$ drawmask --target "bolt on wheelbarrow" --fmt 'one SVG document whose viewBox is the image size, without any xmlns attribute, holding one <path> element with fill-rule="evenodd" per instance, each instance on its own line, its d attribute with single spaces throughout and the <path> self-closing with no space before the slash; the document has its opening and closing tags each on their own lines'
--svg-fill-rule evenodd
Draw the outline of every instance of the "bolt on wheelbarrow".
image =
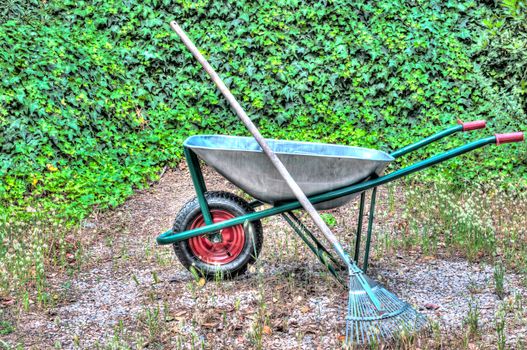
<svg viewBox="0 0 527 350">
<path fill-rule="evenodd" d="M 280 214 L 335 278 L 348 288 L 348 309 L 346 317 L 346 342 L 352 344 L 366 344 L 377 343 L 396 337 L 402 333 L 416 332 L 427 326 L 426 318 L 365 274 L 367 272 L 376 198 L 377 187 L 487 145 L 524 141 L 523 133 L 498 134 L 478 140 L 392 172 L 384 174 L 386 167 L 398 158 L 455 133 L 485 128 L 485 121 L 463 122 L 390 154 L 377 150 L 358 147 L 305 142 L 264 139 L 216 73 L 178 25 L 172 21 L 171 26 L 202 65 L 255 138 L 218 135 L 200 135 L 189 137 L 184 143 L 184 153 L 196 194 L 177 214 L 173 228 L 157 237 L 158 244 L 173 244 L 176 256 L 187 269 L 195 269 L 207 277 L 223 276 L 230 277 L 243 273 L 258 256 L 262 248 L 263 234 L 261 219 Z M 359 217 L 353 256 L 349 255 L 317 213 L 316 209 L 328 209 L 344 205 L 356 196 L 360 196 Z M 200 165 L 200 159 L 254 199 L 251 203 L 231 193 L 207 191 Z M 337 253 L 337 258 L 316 237 L 292 211 L 304 208 Z M 366 239 L 362 260 L 360 254 L 363 215 L 365 210 L 365 193 L 368 189 L 372 191 L 370 202 Z M 347 269 L 347 276 L 341 276 L 342 267 Z M 271 206 L 263 209 L 264 204 Z"/>
</svg>

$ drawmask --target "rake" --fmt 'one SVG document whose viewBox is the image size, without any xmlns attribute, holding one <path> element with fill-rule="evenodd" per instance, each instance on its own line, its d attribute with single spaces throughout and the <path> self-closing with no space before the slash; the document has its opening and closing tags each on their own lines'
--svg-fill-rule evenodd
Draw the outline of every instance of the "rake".
<svg viewBox="0 0 527 350">
<path fill-rule="evenodd" d="M 282 214 L 286 221 L 299 235 L 308 246 L 320 259 L 337 280 L 348 287 L 348 305 L 346 319 L 346 333 L 345 340 L 347 344 L 355 344 L 359 345 L 376 344 L 400 337 L 407 334 L 413 334 L 423 329 L 427 324 L 427 318 L 417 312 L 408 304 L 386 289 L 380 284 L 369 277 L 357 265 L 354 261 L 346 260 L 348 271 L 348 284 L 344 281 L 332 265 L 337 263 L 326 249 L 320 243 L 313 245 L 308 237 L 318 243 L 311 233 L 293 213 Z"/>
</svg>

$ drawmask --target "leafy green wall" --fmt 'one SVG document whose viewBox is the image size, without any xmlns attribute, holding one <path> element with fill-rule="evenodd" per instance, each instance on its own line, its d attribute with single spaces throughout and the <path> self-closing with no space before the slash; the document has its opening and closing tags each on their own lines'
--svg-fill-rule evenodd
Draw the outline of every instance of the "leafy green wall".
<svg viewBox="0 0 527 350">
<path fill-rule="evenodd" d="M 490 8 L 483 7 L 478 10 L 485 12 L 484 19 L 478 24 L 483 28 L 472 46 L 474 53 L 471 59 L 481 66 L 487 76 L 491 77 L 494 86 L 498 89 L 498 93 L 516 98 L 519 102 L 524 112 L 527 112 L 527 49 L 527 0 L 502 0 L 499 4 Z"/>
<path fill-rule="evenodd" d="M 488 11 L 475 1 L 294 1 L 218 1 L 120 0 L 60 1 L 26 2 L 24 12 L 14 4 L 2 11 L 0 30 L 0 199 L 5 207 L 58 206 L 66 214 L 81 217 L 92 209 L 118 205 L 137 188 L 147 185 L 166 164 L 174 165 L 180 157 L 183 138 L 196 133 L 247 134 L 202 70 L 167 25 L 170 20 L 177 19 L 224 79 L 267 137 L 340 143 L 393 150 L 455 123 L 457 119 L 469 120 L 486 118 L 492 130 L 509 131 L 527 128 L 518 100 L 498 93 L 491 80 L 471 58 L 471 48 L 486 27 L 477 27 Z M 458 182 L 487 181 L 506 176 L 513 182 L 524 181 L 527 167 L 525 146 L 513 145 L 501 148 L 491 147 L 428 172 L 427 176 L 443 176 Z M 408 159 L 406 163 L 492 132 L 488 131 L 450 139 Z"/>
</svg>

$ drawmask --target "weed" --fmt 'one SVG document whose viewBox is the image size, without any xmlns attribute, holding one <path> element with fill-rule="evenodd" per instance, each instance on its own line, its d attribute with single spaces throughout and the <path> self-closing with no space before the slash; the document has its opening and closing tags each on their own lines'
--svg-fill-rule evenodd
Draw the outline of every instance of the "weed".
<svg viewBox="0 0 527 350">
<path fill-rule="evenodd" d="M 505 293 L 504 288 L 504 284 L 505 268 L 501 262 L 499 262 L 495 264 L 494 269 L 494 282 L 496 295 L 497 295 L 499 299 L 503 299 Z"/>
<path fill-rule="evenodd" d="M 135 274 L 132 274 L 132 279 L 136 285 L 137 286 L 139 286 L 141 283 L 140 282 Z"/>
<path fill-rule="evenodd" d="M 12 333 L 13 331 L 14 333 L 15 328 L 11 322 L 4 320 L 0 320 L 0 335 L 7 335 Z"/>
<path fill-rule="evenodd" d="M 160 281 L 158 275 L 156 271 L 152 271 L 151 273 L 153 282 L 153 284 L 158 284 Z"/>
<path fill-rule="evenodd" d="M 505 312 L 501 306 L 500 307 L 496 315 L 495 323 L 497 336 L 497 346 L 498 350 L 505 350 L 506 343 L 506 339 L 505 326 L 506 325 Z"/>
<path fill-rule="evenodd" d="M 155 342 L 159 340 L 164 324 L 159 306 L 152 307 L 147 307 L 143 313 L 141 319 L 146 326 L 146 328 L 148 335 L 148 342 Z"/>
<path fill-rule="evenodd" d="M 265 289 L 264 274 L 265 270 L 261 265 L 261 260 L 256 260 L 255 267 L 258 273 L 256 277 L 258 284 L 258 306 L 256 314 L 251 326 L 251 328 L 247 335 L 249 340 L 255 349 L 263 349 L 263 337 L 270 329 L 268 325 L 269 323 L 269 318 L 267 312 L 267 307 L 265 299 L 266 294 Z"/>
<path fill-rule="evenodd" d="M 438 321 L 431 321 L 430 324 L 431 331 L 433 340 L 437 345 L 441 345 L 442 343 L 441 325 L 440 324 Z"/>
<path fill-rule="evenodd" d="M 337 225 L 337 221 L 335 217 L 335 216 L 330 213 L 321 213 L 320 215 L 321 217 L 327 225 L 331 228 L 335 227 Z"/>
<path fill-rule="evenodd" d="M 474 336 L 480 335 L 479 334 L 479 329 L 480 313 L 479 306 L 476 300 L 475 299 L 471 299 L 470 301 L 469 299 L 469 309 L 466 318 L 465 317 L 464 324 L 469 327 L 468 328 L 468 334 Z"/>
<path fill-rule="evenodd" d="M 75 348 L 80 348 L 81 343 L 80 341 L 80 337 L 78 335 L 74 335 L 72 341 L 73 339 L 73 344 Z"/>
</svg>

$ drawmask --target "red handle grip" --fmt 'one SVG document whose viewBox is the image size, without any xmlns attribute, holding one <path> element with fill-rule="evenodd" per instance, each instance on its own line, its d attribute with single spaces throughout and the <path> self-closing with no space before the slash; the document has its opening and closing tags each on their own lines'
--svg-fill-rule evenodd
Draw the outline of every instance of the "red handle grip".
<svg viewBox="0 0 527 350">
<path fill-rule="evenodd" d="M 460 120 L 458 120 L 458 124 L 462 125 L 463 129 L 462 129 L 464 132 L 473 130 L 482 129 L 486 127 L 486 121 L 484 120 L 480 120 L 468 122 L 463 122 Z"/>
<path fill-rule="evenodd" d="M 507 143 L 520 142 L 524 141 L 524 133 L 522 132 L 516 132 L 512 133 L 502 134 L 497 134 L 495 135 L 496 139 L 496 145 L 504 144 Z"/>
</svg>

